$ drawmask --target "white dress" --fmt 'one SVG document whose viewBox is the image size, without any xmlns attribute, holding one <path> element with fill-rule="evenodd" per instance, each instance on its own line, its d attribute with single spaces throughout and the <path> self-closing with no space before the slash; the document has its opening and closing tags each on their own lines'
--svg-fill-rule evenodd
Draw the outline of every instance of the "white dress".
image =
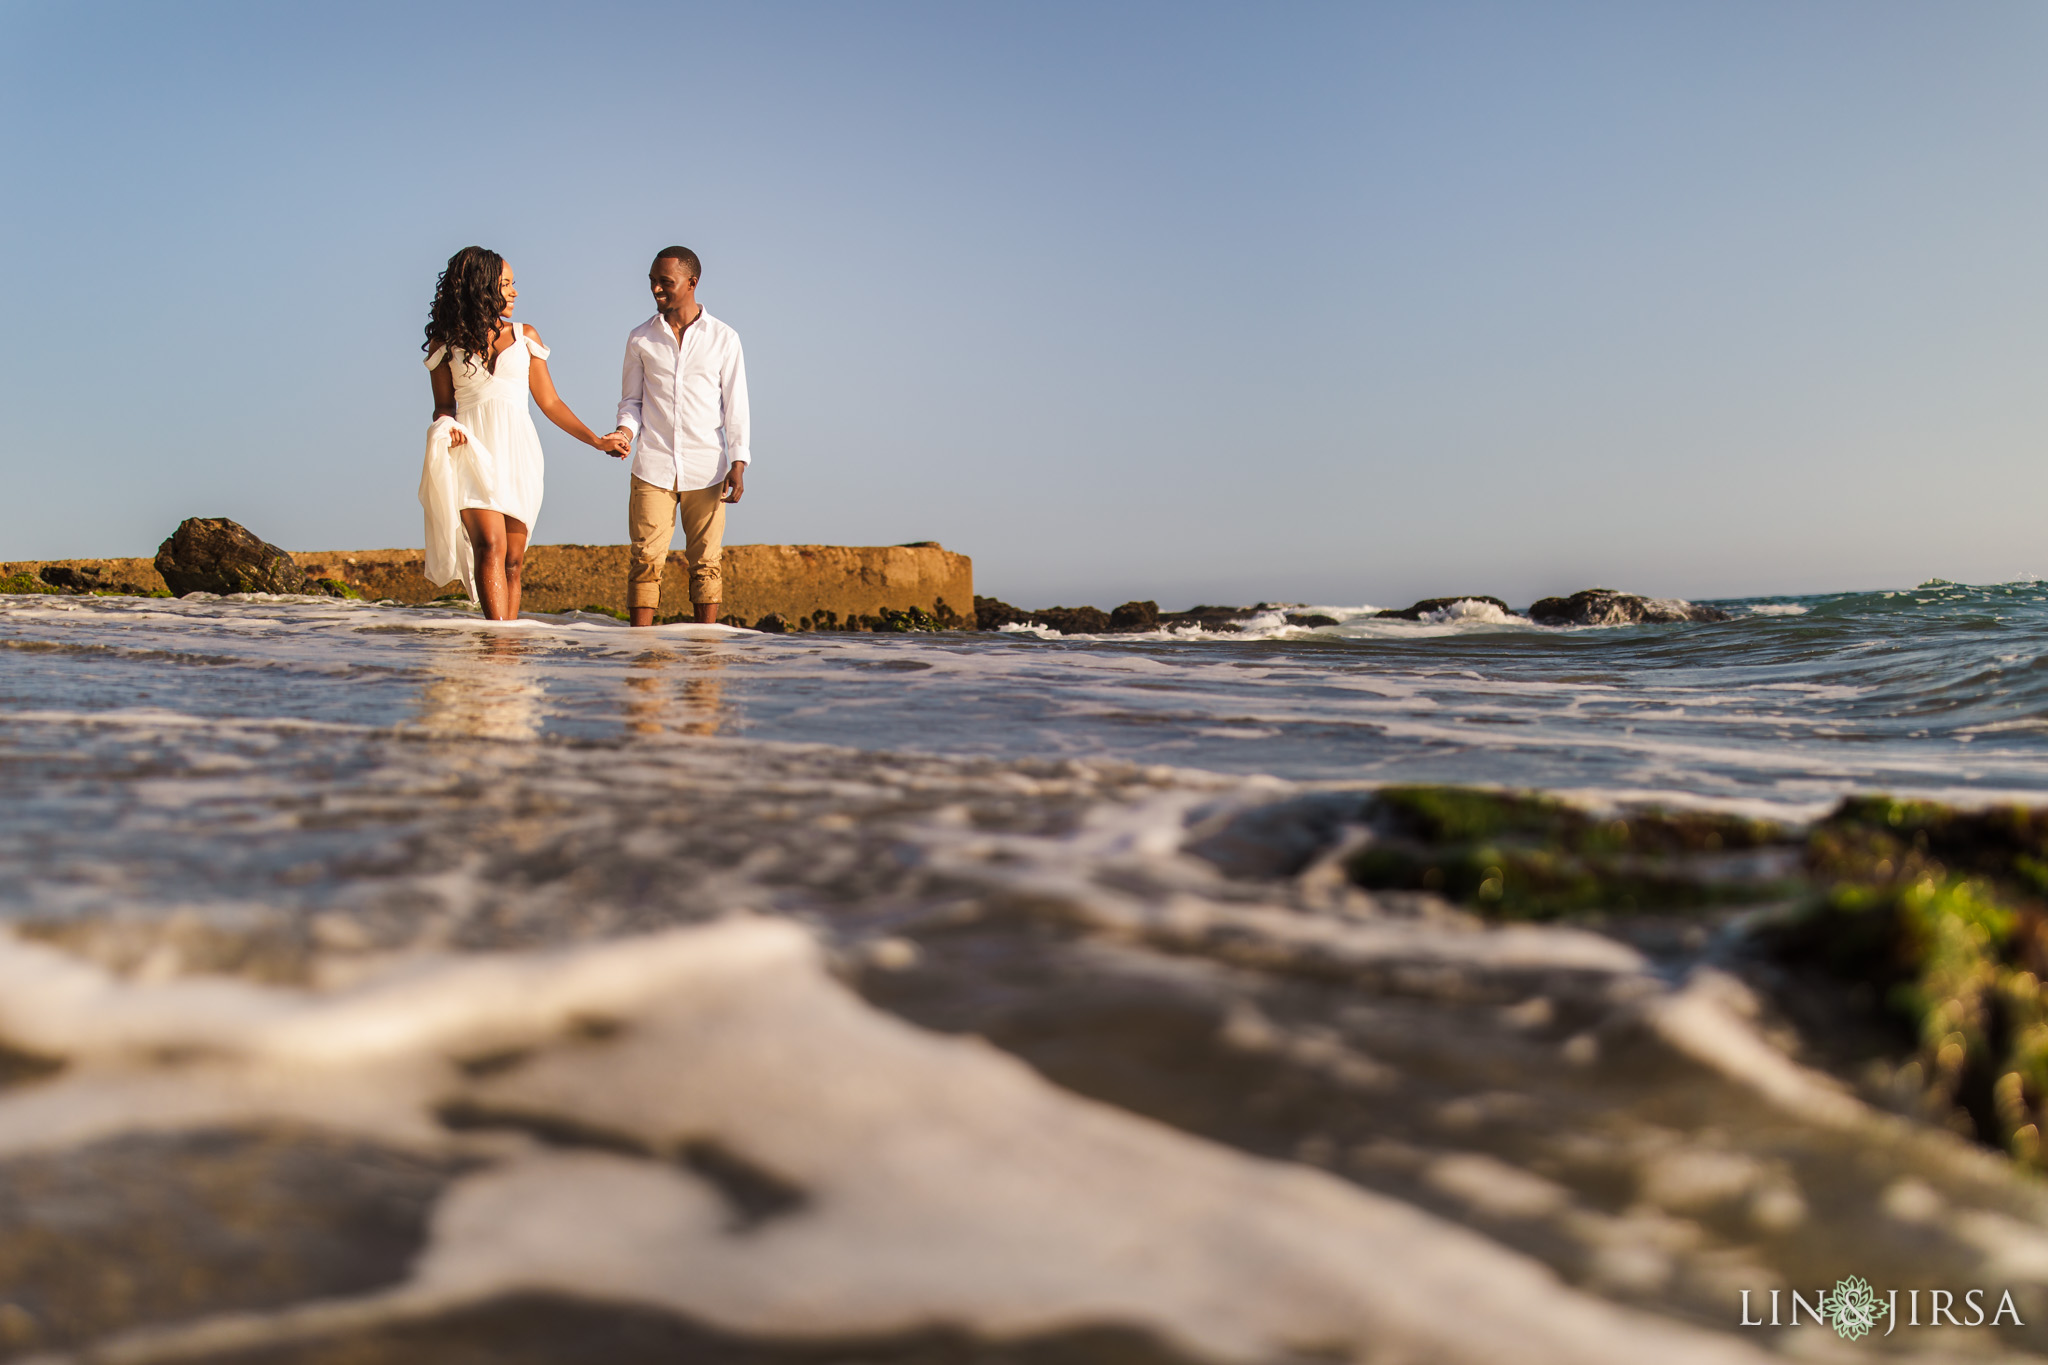
<svg viewBox="0 0 2048 1365">
<path fill-rule="evenodd" d="M 455 422 L 440 418 L 429 429 L 420 496 L 426 515 L 426 576 L 437 585 L 459 580 L 475 601 L 473 554 L 459 516 L 466 507 L 493 510 L 522 522 L 531 534 L 543 499 L 544 463 L 538 433 L 528 408 L 531 357 L 547 358 L 549 351 L 519 329 L 518 339 L 499 354 L 494 373 L 484 361 L 459 348 L 438 347 L 424 362 L 430 371 L 448 357 L 457 407 Z M 450 447 L 447 434 L 458 425 L 468 438 L 464 445 Z"/>
</svg>

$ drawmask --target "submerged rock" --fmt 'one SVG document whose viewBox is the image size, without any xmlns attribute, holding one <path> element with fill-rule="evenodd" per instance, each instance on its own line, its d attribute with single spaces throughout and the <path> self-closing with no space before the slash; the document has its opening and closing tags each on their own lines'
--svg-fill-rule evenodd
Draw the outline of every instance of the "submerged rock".
<svg viewBox="0 0 2048 1365">
<path fill-rule="evenodd" d="M 1221 633 L 1235 633 L 1241 630 L 1243 621 L 1266 610 L 1266 605 L 1262 603 L 1254 607 L 1198 605 L 1182 612 L 1161 613 L 1158 619 L 1159 625 L 1171 628 L 1186 628 L 1192 626 L 1207 631 Z"/>
<path fill-rule="evenodd" d="M 1427 616 L 1455 607 L 1460 603 L 1473 602 L 1486 604 L 1496 608 L 1505 614 L 1512 614 L 1505 602 L 1496 597 L 1485 595 L 1463 595 L 1463 596 L 1423 599 L 1404 609 L 1390 609 L 1374 612 L 1375 617 L 1403 619 L 1417 622 Z"/>
<path fill-rule="evenodd" d="M 1823 1027 L 1837 1028 L 1845 1012 L 1892 1031 L 1891 1058 L 1912 1109 L 2040 1169 L 2048 1169 L 2048 989 L 2048 810 L 2010 806 L 1972 812 L 1882 796 L 1854 797 L 1806 830 L 1712 812 L 1642 810 L 1602 817 L 1541 795 L 1413 786 L 1380 790 L 1352 817 L 1376 833 L 1346 864 L 1351 880 L 1372 891 L 1430 892 L 1491 919 L 1526 920 L 1689 913 L 1746 903 L 1776 902 L 1781 908 L 1744 940 L 1747 957 L 1770 977 L 1790 1012 L 1824 1014 Z"/>
<path fill-rule="evenodd" d="M 1715 855 L 1792 842 L 1793 834 L 1771 823 L 1708 812 L 1643 810 L 1606 819 L 1549 797 L 1461 788 L 1410 787 L 1383 789 L 1372 801 L 1368 817 L 1382 834 L 1352 859 L 1350 875 L 1368 889 L 1429 891 L 1500 918 L 1543 920 L 1584 913 L 1658 911 L 1767 899 L 1787 891 L 1783 877 L 1741 878 L 1703 876 L 1694 860 L 1701 855 Z"/>
<path fill-rule="evenodd" d="M 302 1300 L 367 1292 L 401 1283 L 427 1236 L 427 1217 L 463 1163 L 288 1124 L 209 1127 L 187 1132 L 128 1133 L 58 1151 L 15 1153 L 0 1159 L 0 1284 L 6 1285 L 6 1313 L 0 1317 L 0 1355 L 11 1346 L 61 1350 L 128 1327 L 207 1314 L 280 1308 Z"/>
<path fill-rule="evenodd" d="M 976 625 L 979 630 L 997 630 L 1007 625 L 1018 624 L 1038 625 L 1055 630 L 1064 635 L 1107 633 L 1111 628 L 1111 615 L 1091 606 L 1069 608 L 1062 606 L 1026 611 L 994 598 L 975 596 Z"/>
<path fill-rule="evenodd" d="M 295 593 L 302 591 L 306 576 L 288 552 L 263 540 L 228 518 L 188 518 L 160 545 L 154 564 L 173 593 L 181 596 L 193 592 L 225 594 L 246 592 Z"/>
<path fill-rule="evenodd" d="M 2048 921 L 2048 810 L 2005 807 L 1973 812 L 1879 796 L 1850 799 L 1812 830 L 1806 844 L 1807 865 L 1817 889 L 1797 916 L 1768 932 L 1764 940 L 1777 957 L 1849 983 L 1912 1041 L 1911 1074 L 1926 1085 L 1925 1102 L 1933 1113 L 2036 1168 L 2048 1166 L 2040 1135 L 2048 1110 Z"/>
<path fill-rule="evenodd" d="M 1729 614 L 1714 607 L 1698 605 L 1678 599 L 1652 599 L 1602 588 L 1593 588 L 1577 592 L 1565 598 L 1554 597 L 1537 600 L 1526 614 L 1538 624 L 1596 626 L 1644 623 L 1707 622 L 1730 620 Z"/>
<path fill-rule="evenodd" d="M 997 630 L 1006 625 L 1021 623 L 1028 619 L 1029 613 L 992 597 L 977 595 L 973 598 L 975 614 L 976 628 L 983 631 Z"/>
<path fill-rule="evenodd" d="M 1056 606 L 1028 611 L 991 597 L 975 596 L 976 629 L 997 630 L 1012 624 L 1033 624 L 1059 631 L 1062 635 L 1149 632 L 1163 628 L 1178 629 L 1195 628 L 1216 633 L 1237 633 L 1244 621 L 1274 609 L 1264 602 L 1250 607 L 1199 605 L 1181 612 L 1162 612 L 1153 600 L 1128 601 L 1107 614 L 1095 606 Z M 1320 617 L 1299 621 L 1289 618 L 1292 624 L 1336 624 L 1335 618 Z"/>
<path fill-rule="evenodd" d="M 1030 614 L 1030 620 L 1066 635 L 1106 633 L 1110 627 L 1110 616 L 1098 608 L 1091 606 L 1072 607 L 1057 606 L 1039 610 Z"/>
</svg>

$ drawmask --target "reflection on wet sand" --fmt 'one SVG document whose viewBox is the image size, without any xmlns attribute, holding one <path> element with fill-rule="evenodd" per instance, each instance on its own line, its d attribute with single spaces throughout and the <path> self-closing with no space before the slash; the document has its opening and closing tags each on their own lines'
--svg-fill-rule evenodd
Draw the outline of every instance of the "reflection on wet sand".
<svg viewBox="0 0 2048 1365">
<path fill-rule="evenodd" d="M 430 666 L 432 676 L 421 691 L 417 727 L 435 735 L 530 741 L 539 736 L 545 712 L 545 688 L 526 663 L 531 643 L 511 636 L 485 635 L 474 648 L 459 649 L 437 657 Z"/>
<path fill-rule="evenodd" d="M 669 732 L 695 736 L 717 735 L 728 717 L 720 674 L 726 663 L 720 652 L 711 649 L 681 653 L 664 648 L 647 651 L 632 663 L 626 680 L 626 725 L 632 733 L 651 736 Z M 672 666 L 680 666 L 682 677 L 676 678 Z"/>
</svg>

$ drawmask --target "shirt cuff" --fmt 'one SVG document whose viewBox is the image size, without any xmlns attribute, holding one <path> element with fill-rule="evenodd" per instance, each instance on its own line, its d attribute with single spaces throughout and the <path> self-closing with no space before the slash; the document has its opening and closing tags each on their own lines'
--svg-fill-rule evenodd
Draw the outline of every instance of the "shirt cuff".
<svg viewBox="0 0 2048 1365">
<path fill-rule="evenodd" d="M 748 463 L 750 459 L 750 454 L 747 447 L 741 446 L 728 451 L 728 462 L 734 464 Z"/>
<path fill-rule="evenodd" d="M 627 429 L 636 439 L 641 431 L 640 423 L 630 415 L 622 413 L 619 416 L 615 425 L 615 429 L 622 427 Z"/>
</svg>

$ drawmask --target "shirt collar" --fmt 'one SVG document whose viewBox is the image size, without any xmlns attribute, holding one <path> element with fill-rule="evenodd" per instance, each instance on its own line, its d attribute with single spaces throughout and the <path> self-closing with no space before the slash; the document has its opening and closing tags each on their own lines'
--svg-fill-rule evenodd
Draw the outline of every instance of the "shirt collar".
<svg viewBox="0 0 2048 1365">
<path fill-rule="evenodd" d="M 675 333 L 670 331 L 663 316 L 658 312 L 641 325 L 646 330 L 657 329 L 672 340 L 678 340 Z M 683 330 L 685 334 L 690 330 L 712 320 L 708 310 L 700 304 L 700 311 L 697 318 Z"/>
</svg>

